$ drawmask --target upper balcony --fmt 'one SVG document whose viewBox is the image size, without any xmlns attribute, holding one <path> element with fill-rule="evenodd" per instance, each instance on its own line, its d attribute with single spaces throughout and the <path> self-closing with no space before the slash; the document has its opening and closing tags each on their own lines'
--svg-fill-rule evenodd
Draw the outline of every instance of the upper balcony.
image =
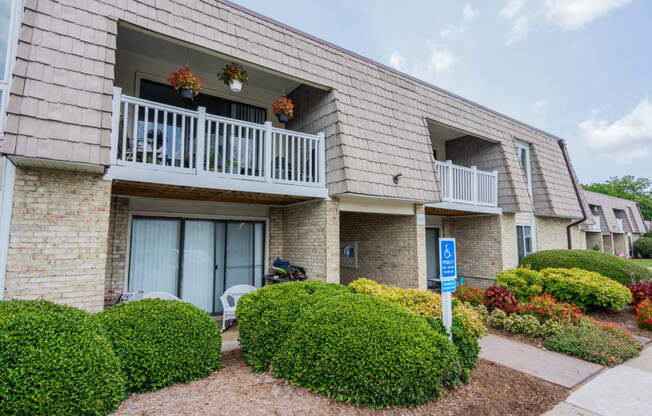
<svg viewBox="0 0 652 416">
<path fill-rule="evenodd" d="M 207 114 L 205 108 L 199 107 L 194 111 L 124 95 L 119 87 L 114 87 L 111 144 L 111 165 L 106 178 L 111 179 L 238 191 L 293 195 L 309 197 L 328 197 L 325 182 L 325 160 L 324 133 L 319 133 L 315 135 L 273 127 L 270 121 L 260 124 Z"/>
<path fill-rule="evenodd" d="M 592 215 L 593 219 L 593 224 L 591 224 L 586 227 L 586 231 L 593 232 L 600 232 L 602 231 L 601 224 L 600 216 L 595 214 Z"/>
</svg>

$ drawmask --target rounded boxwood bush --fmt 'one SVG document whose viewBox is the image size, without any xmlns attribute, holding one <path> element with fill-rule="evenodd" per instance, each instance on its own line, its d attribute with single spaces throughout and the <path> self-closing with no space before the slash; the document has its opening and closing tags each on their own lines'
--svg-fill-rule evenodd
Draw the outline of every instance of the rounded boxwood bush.
<svg viewBox="0 0 652 416">
<path fill-rule="evenodd" d="M 92 316 L 78 309 L 43 301 L 10 300 L 0 302 L 0 413 L 4 415 L 102 415 L 112 412 L 126 396 L 124 383 L 120 370 L 119 362 L 103 329 Z"/>
<path fill-rule="evenodd" d="M 303 310 L 323 298 L 343 293 L 351 293 L 346 286 L 318 281 L 308 281 L 306 282 L 290 282 L 266 286 L 240 298 L 237 305 L 236 314 L 238 321 L 239 339 L 243 360 L 253 367 L 253 372 L 263 372 L 268 369 L 273 355 L 282 345 L 290 328 L 297 319 Z"/>
<path fill-rule="evenodd" d="M 207 376 L 221 367 L 221 335 L 217 325 L 208 314 L 189 303 L 184 302 L 156 299 L 146 299 L 119 304 L 110 308 L 98 315 L 111 340 L 114 350 L 119 357 L 128 392 L 145 392 L 178 383 L 184 383 Z"/>
<path fill-rule="evenodd" d="M 545 268 L 578 268 L 599 273 L 624 285 L 643 280 L 652 280 L 652 271 L 633 262 L 610 254 L 587 250 L 545 250 L 528 255 L 521 260 L 520 265 L 535 270 L 541 270 Z"/>
<path fill-rule="evenodd" d="M 548 268 L 541 271 L 544 287 L 544 291 L 559 301 L 574 303 L 583 311 L 594 309 L 608 309 L 619 310 L 631 303 L 632 297 L 629 288 L 597 273 L 577 268 L 570 269 L 558 268 Z"/>
<path fill-rule="evenodd" d="M 540 295 L 543 291 L 543 283 L 541 274 L 537 271 L 522 267 L 515 269 L 505 270 L 499 273 L 495 277 L 497 286 L 507 289 L 514 294 L 514 295 L 519 301 L 524 302 L 528 301 L 533 296 Z"/>
<path fill-rule="evenodd" d="M 652 258 L 652 238 L 648 237 L 642 237 L 634 242 L 633 246 L 634 256 L 645 258 Z"/>
<path fill-rule="evenodd" d="M 461 369 L 455 348 L 448 338 L 432 329 L 424 318 L 406 312 L 385 300 L 359 294 L 338 294 L 321 300 L 303 311 L 293 324 L 282 347 L 274 355 L 272 365 L 274 375 L 284 378 L 294 384 L 307 387 L 311 391 L 354 404 L 378 408 L 393 406 L 415 406 L 438 396 L 443 386 L 453 387 L 457 385 Z"/>
</svg>

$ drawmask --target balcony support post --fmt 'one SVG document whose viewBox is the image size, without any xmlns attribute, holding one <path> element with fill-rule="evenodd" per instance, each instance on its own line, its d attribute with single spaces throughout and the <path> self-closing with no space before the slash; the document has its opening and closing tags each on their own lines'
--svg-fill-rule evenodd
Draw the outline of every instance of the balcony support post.
<svg viewBox="0 0 652 416">
<path fill-rule="evenodd" d="M 117 162 L 117 157 L 118 147 L 120 119 L 121 115 L 120 113 L 121 91 L 121 87 L 113 87 L 112 109 L 111 130 L 110 142 L 111 146 L 110 159 L 111 165 L 115 165 Z"/>
<path fill-rule="evenodd" d="M 474 164 L 471 167 L 471 187 L 472 201 L 474 205 L 476 205 L 478 200 L 478 189 L 477 172 L 477 168 Z"/>
<path fill-rule="evenodd" d="M 493 196 L 493 205 L 497 207 L 498 205 L 498 180 L 497 176 L 498 172 L 495 170 L 493 171 L 492 171 L 494 179 L 495 179 L 494 183 Z"/>
<path fill-rule="evenodd" d="M 448 184 L 448 201 L 452 201 L 454 196 L 453 187 L 453 165 L 452 160 L 446 160 L 448 176 L 447 178 Z"/>
<path fill-rule="evenodd" d="M 318 163 L 319 180 L 318 183 L 322 186 L 326 186 L 325 175 L 326 175 L 325 164 L 325 132 L 318 132 L 319 144 L 319 156 L 317 161 L 313 161 L 313 163 Z"/>
</svg>

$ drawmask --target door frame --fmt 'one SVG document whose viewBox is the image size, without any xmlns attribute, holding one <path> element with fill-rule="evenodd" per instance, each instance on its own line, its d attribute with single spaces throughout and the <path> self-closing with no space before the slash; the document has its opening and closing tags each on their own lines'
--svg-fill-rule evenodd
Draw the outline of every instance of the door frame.
<svg viewBox="0 0 652 416">
<path fill-rule="evenodd" d="M 183 240 L 183 220 L 199 220 L 233 222 L 242 222 L 263 223 L 263 276 L 261 286 L 265 286 L 265 280 L 264 275 L 268 272 L 269 254 L 269 217 L 245 216 L 219 215 L 191 214 L 149 211 L 129 211 L 128 217 L 127 234 L 127 239 L 125 253 L 125 264 L 123 272 L 123 291 L 128 291 L 131 254 L 132 228 L 133 218 L 165 219 L 170 220 L 180 220 L 180 247 L 179 262 L 180 262 L 177 293 L 179 293 L 182 273 L 183 252 L 182 248 Z M 215 304 L 212 309 L 215 310 Z"/>
<path fill-rule="evenodd" d="M 443 238 L 442 231 L 442 225 L 426 225 L 425 228 L 428 229 L 437 229 L 438 231 L 438 238 Z M 439 267 L 438 259 L 436 259 L 436 271 L 438 271 Z M 436 249 L 438 252 L 438 246 L 439 242 L 437 240 L 436 242 Z M 436 279 L 439 279 L 439 276 L 435 276 Z M 428 255 L 427 250 L 426 252 L 426 256 L 429 256 Z M 427 257 L 426 258 L 426 266 L 427 264 Z"/>
</svg>

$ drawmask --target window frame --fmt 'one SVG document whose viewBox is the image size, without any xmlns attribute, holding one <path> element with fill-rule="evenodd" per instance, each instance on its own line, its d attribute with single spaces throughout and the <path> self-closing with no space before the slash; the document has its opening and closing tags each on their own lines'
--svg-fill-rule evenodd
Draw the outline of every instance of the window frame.
<svg viewBox="0 0 652 416">
<path fill-rule="evenodd" d="M 7 46 L 5 60 L 5 67 L 0 70 L 5 71 L 0 74 L 0 92 L 2 96 L 0 100 L 0 138 L 4 137 L 4 132 L 6 124 L 6 112 L 10 96 L 11 87 L 13 76 L 13 70 L 15 65 L 19 34 L 22 21 L 24 5 L 24 0 L 8 0 L 11 2 L 10 11 L 9 29 L 7 35 Z"/>
<path fill-rule="evenodd" d="M 532 198 L 532 165 L 531 148 L 529 143 L 523 142 L 519 140 L 515 139 L 515 144 L 517 151 L 517 155 L 522 168 L 523 173 L 527 184 L 529 193 Z M 523 166 L 523 162 L 521 154 L 521 150 L 526 153 L 526 157 L 527 169 Z"/>
<path fill-rule="evenodd" d="M 534 253 L 535 251 L 533 227 L 532 225 L 522 224 L 516 224 L 516 233 L 517 255 L 517 260 L 519 264 L 522 259 L 528 255 Z M 525 231 L 526 227 L 529 231 L 530 247 L 530 251 L 527 250 L 526 238 Z M 519 226 L 522 230 L 522 240 L 523 246 L 519 247 L 520 243 L 519 242 Z M 524 256 L 521 258 L 519 252 L 522 247 Z"/>
</svg>

